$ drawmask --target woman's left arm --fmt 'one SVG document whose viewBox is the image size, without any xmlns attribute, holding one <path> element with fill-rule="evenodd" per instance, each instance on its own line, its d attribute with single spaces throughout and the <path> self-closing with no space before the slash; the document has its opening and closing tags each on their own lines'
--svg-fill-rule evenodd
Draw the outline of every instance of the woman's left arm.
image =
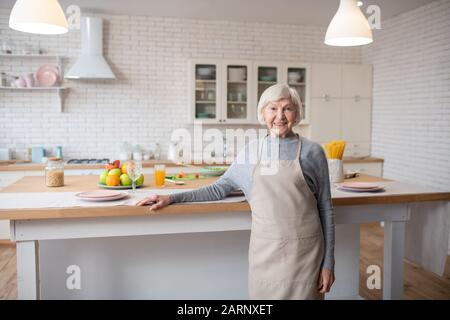
<svg viewBox="0 0 450 320">
<path fill-rule="evenodd" d="M 314 143 L 311 151 L 311 157 L 314 159 L 313 182 L 315 186 L 315 192 L 319 214 L 323 231 L 325 244 L 325 253 L 323 261 L 319 285 L 322 293 L 328 292 L 334 281 L 334 268 L 335 224 L 334 219 L 335 217 L 332 202 L 328 166 L 327 158 L 323 149 L 319 144 Z"/>
</svg>

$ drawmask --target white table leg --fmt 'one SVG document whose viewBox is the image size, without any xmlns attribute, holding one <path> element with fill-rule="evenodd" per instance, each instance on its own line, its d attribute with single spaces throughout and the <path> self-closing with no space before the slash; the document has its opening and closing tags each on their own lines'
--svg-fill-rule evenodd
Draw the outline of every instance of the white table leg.
<svg viewBox="0 0 450 320">
<path fill-rule="evenodd" d="M 404 284 L 403 273 L 404 265 L 403 265 L 405 242 L 405 233 L 406 221 L 385 221 L 384 232 L 384 259 L 383 292 L 383 299 L 402 299 L 404 290 L 403 285 Z"/>
<path fill-rule="evenodd" d="M 324 296 L 327 299 L 359 299 L 359 268 L 360 246 L 360 224 L 337 224 L 335 227 L 335 269 L 336 281 L 333 285 L 330 292 Z"/>
<path fill-rule="evenodd" d="M 39 266 L 39 252 L 38 241 L 16 241 L 17 259 L 17 268 L 18 290 L 18 300 L 36 300 L 40 298 Z"/>
</svg>

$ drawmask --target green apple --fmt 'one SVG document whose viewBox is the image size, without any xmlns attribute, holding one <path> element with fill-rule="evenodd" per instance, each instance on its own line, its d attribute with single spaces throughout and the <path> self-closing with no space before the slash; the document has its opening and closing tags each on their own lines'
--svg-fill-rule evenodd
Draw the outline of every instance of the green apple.
<svg viewBox="0 0 450 320">
<path fill-rule="evenodd" d="M 122 174 L 121 169 L 117 168 L 113 169 L 111 169 L 108 174 L 109 175 L 116 175 L 120 177 Z"/>
<path fill-rule="evenodd" d="M 128 186 L 132 184 L 132 180 L 129 178 L 128 174 L 122 174 L 120 177 L 121 185 L 124 186 Z"/>
<path fill-rule="evenodd" d="M 106 185 L 106 179 L 108 175 L 108 172 L 110 171 L 106 170 L 103 172 L 102 172 L 99 178 L 99 183 L 105 185 Z"/>
<path fill-rule="evenodd" d="M 142 173 L 140 176 L 136 181 L 136 185 L 140 185 L 143 184 L 144 180 L 144 176 Z"/>
</svg>

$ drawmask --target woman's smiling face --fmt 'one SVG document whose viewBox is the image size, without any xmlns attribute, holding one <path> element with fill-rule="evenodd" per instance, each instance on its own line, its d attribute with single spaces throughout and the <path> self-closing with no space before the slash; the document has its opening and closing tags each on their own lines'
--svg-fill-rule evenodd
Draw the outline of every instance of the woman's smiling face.
<svg viewBox="0 0 450 320">
<path fill-rule="evenodd" d="M 291 99 L 287 98 L 285 98 L 269 103 L 263 110 L 264 119 L 267 127 L 272 134 L 279 136 L 283 138 L 289 136 L 293 134 L 292 128 L 294 125 L 297 117 L 297 113 L 296 108 L 292 103 Z"/>
</svg>

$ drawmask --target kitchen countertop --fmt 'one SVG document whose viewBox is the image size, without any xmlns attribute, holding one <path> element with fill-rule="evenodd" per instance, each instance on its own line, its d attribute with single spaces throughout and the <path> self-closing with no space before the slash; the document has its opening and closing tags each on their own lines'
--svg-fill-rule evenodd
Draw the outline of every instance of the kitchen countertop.
<svg viewBox="0 0 450 320">
<path fill-rule="evenodd" d="M 6 162 L 0 163 L 0 172 L 5 171 L 35 171 L 44 170 L 45 164 L 34 163 L 28 162 L 24 162 L 14 163 L 14 160 Z M 98 169 L 103 169 L 105 166 L 105 164 L 65 164 L 64 167 L 65 170 L 75 170 Z M 157 164 L 164 164 L 169 167 L 176 167 L 185 166 L 185 165 L 177 163 L 167 160 L 148 160 L 143 162 L 143 168 L 150 168 Z M 343 159 L 345 163 L 381 163 L 385 161 L 381 158 L 372 157 L 356 158 L 348 158 Z M 203 163 L 199 164 L 192 164 L 199 167 L 203 166 L 212 165 L 210 164 Z M 229 165 L 227 164 L 212 164 L 215 165 Z"/>
<path fill-rule="evenodd" d="M 204 203 L 174 204 L 155 212 L 148 211 L 148 207 L 126 206 L 91 207 L 52 208 L 34 209 L 16 209 L 12 210 L 0 209 L 0 219 L 18 220 L 29 219 L 55 219 L 96 217 L 141 216 L 152 214 L 180 214 L 226 212 L 249 212 L 250 208 L 247 202 L 237 203 Z M 387 183 L 393 183 L 394 194 L 376 193 L 347 193 L 336 195 L 335 190 L 332 196 L 333 206 L 346 206 L 376 204 L 390 204 L 412 202 L 450 200 L 450 192 L 424 187 L 405 184 L 382 178 L 362 174 L 358 177 L 349 180 L 354 181 L 375 181 Z M 65 176 L 65 187 L 55 188 L 46 187 L 42 177 L 27 176 L 0 191 L 2 193 L 47 192 L 87 191 L 100 189 L 97 185 L 98 175 L 85 175 L 83 176 Z M 182 186 L 168 185 L 162 188 L 171 189 L 196 188 L 210 184 L 215 181 L 218 177 L 209 177 L 201 180 L 188 181 Z M 146 174 L 143 189 L 153 190 L 157 188 L 153 184 L 153 175 Z"/>
<path fill-rule="evenodd" d="M 45 164 L 36 163 L 28 162 L 21 162 L 19 163 L 6 163 L 0 164 L 0 171 L 31 171 L 44 170 Z M 98 169 L 104 169 L 106 164 L 70 164 L 64 163 L 64 170 L 75 170 Z M 142 162 L 144 168 L 150 168 L 157 164 L 164 164 L 168 167 L 175 167 L 184 166 L 183 164 L 175 163 L 171 161 L 167 160 L 144 160 Z M 209 164 L 196 164 L 193 166 L 205 166 Z"/>
</svg>

